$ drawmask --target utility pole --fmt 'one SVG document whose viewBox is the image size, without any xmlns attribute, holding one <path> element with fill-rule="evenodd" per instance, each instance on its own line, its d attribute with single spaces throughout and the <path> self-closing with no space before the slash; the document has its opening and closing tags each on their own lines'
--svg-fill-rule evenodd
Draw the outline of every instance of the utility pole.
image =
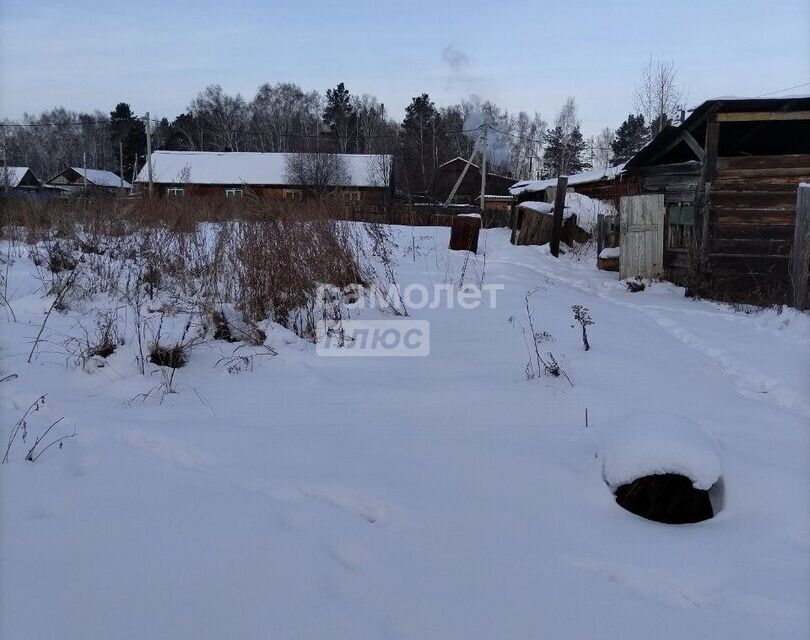
<svg viewBox="0 0 810 640">
<path fill-rule="evenodd" d="M 553 217 L 553 224 L 551 232 L 550 245 L 550 252 L 552 256 L 557 257 L 559 256 L 561 238 L 568 178 L 565 176 L 560 176 L 557 180 L 555 195 Z"/>
<path fill-rule="evenodd" d="M 146 127 L 147 149 L 147 162 L 148 184 L 148 194 L 150 198 L 153 193 L 153 177 L 151 157 L 151 126 L 150 113 L 146 112 Z"/>
<path fill-rule="evenodd" d="M 482 215 L 483 216 L 485 209 L 486 178 L 487 168 L 487 159 L 488 133 L 489 125 L 487 121 L 484 125 L 482 137 L 482 155 L 481 178 L 480 203 Z"/>
<path fill-rule="evenodd" d="M 87 178 L 87 169 L 86 152 L 83 152 L 83 178 L 84 176 L 83 185 L 84 195 L 87 196 L 87 187 L 88 183 Z"/>
<path fill-rule="evenodd" d="M 5 127 L 3 127 L 3 178 L 4 190 L 7 195 L 9 191 L 9 186 L 10 178 L 8 170 L 7 157 L 7 140 Z"/>
<path fill-rule="evenodd" d="M 119 139 L 119 165 L 120 187 L 122 193 L 124 189 L 123 168 L 123 147 L 122 140 Z"/>
</svg>

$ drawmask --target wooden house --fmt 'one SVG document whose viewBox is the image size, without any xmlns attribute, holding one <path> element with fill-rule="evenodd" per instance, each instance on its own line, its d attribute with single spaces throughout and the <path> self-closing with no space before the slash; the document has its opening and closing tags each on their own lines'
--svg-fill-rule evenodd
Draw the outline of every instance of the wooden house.
<svg viewBox="0 0 810 640">
<path fill-rule="evenodd" d="M 464 171 L 468 161 L 460 156 L 441 164 L 434 175 L 431 187 L 431 195 L 434 200 L 442 203 L 446 201 L 458 179 Z M 481 168 L 471 162 L 455 194 L 453 204 L 472 204 L 480 197 L 481 189 Z M 486 198 L 490 200 L 490 196 L 510 196 L 509 188 L 514 184 L 514 179 L 492 173 L 487 171 L 486 182 Z M 493 203 L 498 201 L 493 199 Z"/>
<path fill-rule="evenodd" d="M 190 194 L 217 197 L 241 197 L 249 195 L 265 199 L 299 201 L 305 199 L 312 191 L 314 185 L 298 184 L 288 170 L 289 162 L 294 160 L 291 156 L 305 156 L 309 154 L 238 152 L 155 151 L 151 157 L 153 189 L 156 196 L 179 197 Z M 325 186 L 329 191 L 347 205 L 382 204 L 390 198 L 392 183 L 392 156 L 364 154 L 333 154 L 341 159 L 345 172 Z M 148 166 L 143 166 L 135 180 L 139 190 L 146 190 L 149 178 Z"/>
<path fill-rule="evenodd" d="M 76 194 L 84 191 L 105 192 L 113 193 L 122 190 L 128 191 L 132 188 L 131 184 L 114 173 L 110 171 L 99 169 L 86 169 L 82 167 L 70 167 L 47 181 L 44 186 L 48 188 L 70 194 Z"/>
<path fill-rule="evenodd" d="M 722 98 L 705 101 L 679 127 L 668 127 L 624 165 L 623 180 L 635 188 L 637 195 L 621 199 L 622 275 L 631 276 L 630 270 L 652 268 L 668 279 L 704 295 L 721 299 L 767 303 L 787 302 L 790 285 L 789 260 L 793 242 L 798 184 L 810 181 L 810 96 L 778 98 Z M 647 246 L 653 237 L 652 254 L 636 261 L 633 247 Z"/>
</svg>

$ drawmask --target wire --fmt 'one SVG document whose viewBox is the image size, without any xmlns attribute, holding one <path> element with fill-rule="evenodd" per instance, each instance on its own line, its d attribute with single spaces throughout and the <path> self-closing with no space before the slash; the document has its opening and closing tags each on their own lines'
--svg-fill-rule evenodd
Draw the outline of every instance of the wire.
<svg viewBox="0 0 810 640">
<path fill-rule="evenodd" d="M 810 86 L 810 82 L 806 82 L 789 87 L 770 92 L 771 93 L 766 93 L 756 96 L 758 98 L 765 97 L 773 95 L 787 91 L 808 86 Z"/>
<path fill-rule="evenodd" d="M 259 136 L 272 136 L 284 138 L 336 139 L 358 140 L 381 139 L 398 139 L 401 134 L 351 135 L 334 135 L 328 134 L 324 135 L 272 132 L 274 131 L 247 129 L 243 130 L 218 127 L 205 127 L 206 132 L 226 133 Z M 0 123 L 0 127 L 7 128 L 17 128 L 44 127 L 53 128 L 79 126 L 105 126 L 110 124 L 110 120 L 96 120 L 94 121 L 60 122 L 48 123 Z M 444 132 L 444 135 L 456 135 L 470 133 L 481 130 L 485 125 L 482 124 L 478 127 Z M 162 120 L 150 118 L 150 122 L 159 124 Z"/>
</svg>

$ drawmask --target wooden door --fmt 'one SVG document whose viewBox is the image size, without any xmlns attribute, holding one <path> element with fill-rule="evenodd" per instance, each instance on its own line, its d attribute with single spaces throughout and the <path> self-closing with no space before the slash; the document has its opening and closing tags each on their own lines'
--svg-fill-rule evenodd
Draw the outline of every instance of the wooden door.
<svg viewBox="0 0 810 640">
<path fill-rule="evenodd" d="M 638 276 L 647 278 L 660 277 L 663 272 L 665 202 L 663 194 L 650 194 L 648 195 L 626 196 L 620 199 L 620 275 L 623 279 Z"/>
</svg>

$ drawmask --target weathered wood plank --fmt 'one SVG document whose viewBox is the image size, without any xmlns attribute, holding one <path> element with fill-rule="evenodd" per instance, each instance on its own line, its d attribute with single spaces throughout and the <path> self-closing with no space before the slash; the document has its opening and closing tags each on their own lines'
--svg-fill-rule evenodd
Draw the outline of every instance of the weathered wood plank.
<svg viewBox="0 0 810 640">
<path fill-rule="evenodd" d="M 723 173 L 719 174 L 713 184 L 713 188 L 717 190 L 740 191 L 788 191 L 794 195 L 799 183 L 810 182 L 810 170 L 806 175 L 790 176 L 771 176 L 767 175 L 742 178 L 733 175 L 728 176 Z"/>
<path fill-rule="evenodd" d="M 620 276 L 624 278 L 639 276 L 646 277 L 657 277 L 663 273 L 663 258 L 665 203 L 663 194 L 650 194 L 646 195 L 623 197 L 620 202 L 620 245 L 621 249 Z"/>
<path fill-rule="evenodd" d="M 716 239 L 752 239 L 775 240 L 792 240 L 794 235 L 794 224 L 743 223 L 719 223 L 713 222 L 711 226 L 712 237 Z"/>
<path fill-rule="evenodd" d="M 715 206 L 749 208 L 761 208 L 787 210 L 795 210 L 795 191 L 737 191 L 719 190 L 713 184 L 712 201 Z"/>
<path fill-rule="evenodd" d="M 810 169 L 810 154 L 788 154 L 786 155 L 754 156 L 722 157 L 718 159 L 718 171 L 741 169 L 793 168 L 805 168 Z"/>
<path fill-rule="evenodd" d="M 554 202 L 553 223 L 550 242 L 550 253 L 555 257 L 559 257 L 559 248 L 562 235 L 563 218 L 566 193 L 568 180 L 567 176 L 560 176 L 557 180 Z"/>
<path fill-rule="evenodd" d="M 764 239 L 758 238 L 736 239 L 724 239 L 713 237 L 712 242 L 712 251 L 717 254 L 742 255 L 762 255 L 789 256 L 793 245 L 793 240 L 781 239 Z"/>
<path fill-rule="evenodd" d="M 722 179 L 735 178 L 739 179 L 744 178 L 758 178 L 804 176 L 808 174 L 808 167 L 791 167 L 787 168 L 775 167 L 766 167 L 768 168 L 730 169 L 725 169 L 718 173 L 718 178 Z"/>
<path fill-rule="evenodd" d="M 778 273 L 787 276 L 790 260 L 788 256 L 733 254 L 721 254 L 711 253 L 709 257 L 714 270 L 728 270 L 743 273 Z"/>
<path fill-rule="evenodd" d="M 805 309 L 808 305 L 808 271 L 810 267 L 810 184 L 802 184 L 797 191 L 797 197 L 794 242 L 794 250 L 791 256 L 791 268 L 792 302 L 793 306 L 799 309 Z"/>
<path fill-rule="evenodd" d="M 737 223 L 768 224 L 791 224 L 795 219 L 795 211 L 785 210 L 750 209 L 713 207 L 710 213 L 710 222 L 725 224 Z"/>
<path fill-rule="evenodd" d="M 759 112 L 749 112 L 721 113 L 716 116 L 719 122 L 780 121 L 805 120 L 810 120 L 810 111 L 774 111 L 770 112 L 763 111 Z"/>
</svg>

